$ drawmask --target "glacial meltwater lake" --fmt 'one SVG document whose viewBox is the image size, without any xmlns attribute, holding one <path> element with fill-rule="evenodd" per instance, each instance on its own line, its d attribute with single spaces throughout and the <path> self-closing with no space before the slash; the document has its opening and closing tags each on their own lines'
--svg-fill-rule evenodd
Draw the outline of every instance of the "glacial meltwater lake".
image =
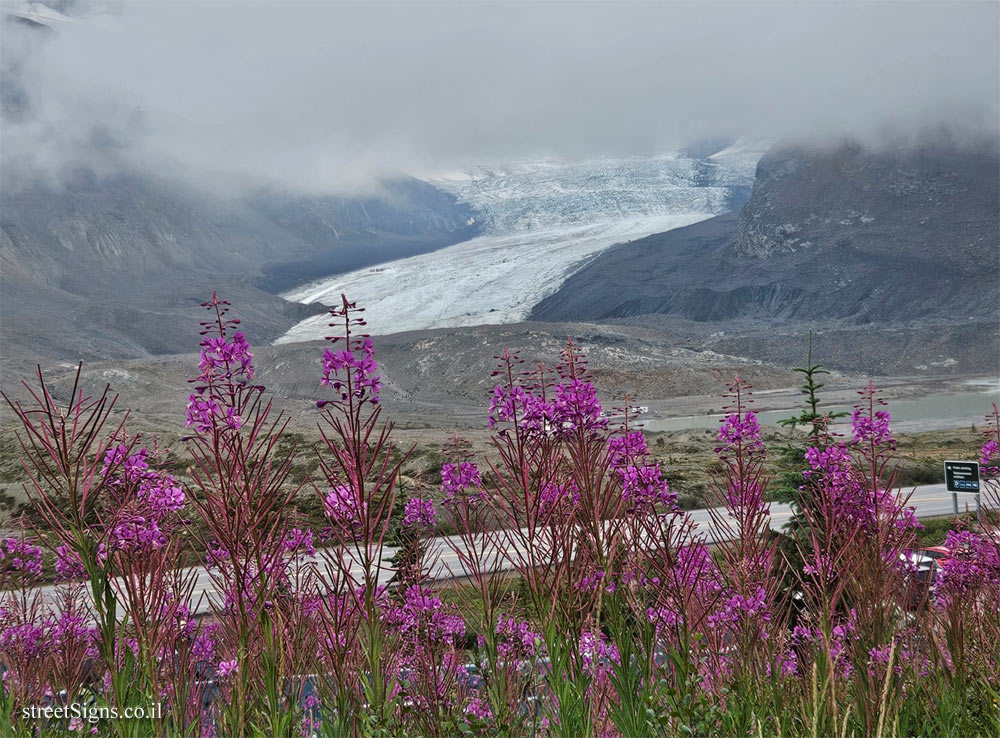
<svg viewBox="0 0 1000 738">
<path fill-rule="evenodd" d="M 1000 381 L 994 386 L 984 390 L 980 384 L 978 391 L 972 388 L 969 392 L 933 394 L 918 398 L 889 400 L 887 407 L 896 426 L 914 430 L 954 427 L 971 424 L 982 425 L 986 415 L 992 411 L 992 403 L 1000 404 Z M 706 415 L 665 418 L 639 418 L 644 429 L 651 432 L 706 428 L 717 429 L 723 414 L 706 414 Z M 776 425 L 778 421 L 799 413 L 798 409 L 760 411 L 757 416 L 761 425 Z M 830 411 L 852 411 L 852 405 L 824 405 L 823 409 Z"/>
</svg>

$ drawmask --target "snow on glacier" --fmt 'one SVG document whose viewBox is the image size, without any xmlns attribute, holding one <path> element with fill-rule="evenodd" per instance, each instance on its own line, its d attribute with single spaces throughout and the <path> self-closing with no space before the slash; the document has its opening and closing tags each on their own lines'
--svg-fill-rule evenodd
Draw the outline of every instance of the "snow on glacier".
<svg viewBox="0 0 1000 738">
<path fill-rule="evenodd" d="M 751 185 L 760 148 L 743 146 L 700 161 L 675 154 L 649 159 L 602 159 L 579 162 L 533 161 L 498 167 L 482 167 L 432 182 L 473 207 L 484 227 L 484 235 L 443 249 L 323 279 L 284 294 L 285 299 L 305 303 L 339 304 L 341 292 L 365 308 L 369 333 L 380 334 L 419 329 L 523 321 L 535 304 L 556 290 L 577 267 L 612 245 L 698 222 L 731 209 L 732 187 Z M 286 343 L 314 340 L 329 334 L 329 315 L 319 315 L 298 323 L 275 342 Z"/>
</svg>

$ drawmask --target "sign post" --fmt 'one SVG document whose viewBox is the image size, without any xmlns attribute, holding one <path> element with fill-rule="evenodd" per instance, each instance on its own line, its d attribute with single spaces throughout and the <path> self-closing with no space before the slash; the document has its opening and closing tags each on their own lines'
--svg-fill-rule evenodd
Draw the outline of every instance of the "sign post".
<svg viewBox="0 0 1000 738">
<path fill-rule="evenodd" d="M 944 467 L 947 491 L 952 492 L 954 514 L 958 516 L 958 493 L 975 494 L 978 519 L 981 519 L 980 494 L 980 469 L 977 461 L 953 461 L 945 460 Z"/>
</svg>

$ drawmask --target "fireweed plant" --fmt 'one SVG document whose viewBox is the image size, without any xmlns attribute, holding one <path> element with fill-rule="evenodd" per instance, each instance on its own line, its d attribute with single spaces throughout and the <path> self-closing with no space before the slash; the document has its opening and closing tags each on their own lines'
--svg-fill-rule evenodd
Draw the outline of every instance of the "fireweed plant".
<svg viewBox="0 0 1000 738">
<path fill-rule="evenodd" d="M 0 710 L 12 735 L 374 736 L 1000 735 L 1000 532 L 990 504 L 981 524 L 954 524 L 936 580 L 919 576 L 914 554 L 920 525 L 895 482 L 895 446 L 889 413 L 872 384 L 862 390 L 844 436 L 820 421 L 802 455 L 801 528 L 795 557 L 782 554 L 768 503 L 767 455 L 748 385 L 736 376 L 727 390 L 713 468 L 711 525 L 700 527 L 682 510 L 624 397 L 621 406 L 605 413 L 581 351 L 569 341 L 556 367 L 526 366 L 514 350 L 500 353 L 487 414 L 494 449 L 478 460 L 459 437 L 445 445 L 439 494 L 410 496 L 400 488 L 400 471 L 410 452 L 397 449 L 380 403 L 382 375 L 359 308 L 345 298 L 331 313 L 333 333 L 319 363 L 318 443 L 301 452 L 283 440 L 290 419 L 273 409 L 257 377 L 252 349 L 225 301 L 214 295 L 205 305 L 200 358 L 187 403 L 186 472 L 174 476 L 164 468 L 165 448 L 129 433 L 109 388 L 93 398 L 82 391 L 79 368 L 71 391 L 59 399 L 40 372 L 21 400 L 5 397 L 20 423 L 18 433 L 32 511 L 0 539 Z M 993 406 L 979 459 L 988 503 L 1000 503 L 1000 412 Z M 119 711 L 120 720 L 32 717 L 23 708 L 68 705 Z M 312 530 L 295 511 L 305 485 L 319 497 L 326 525 Z M 300 485 L 291 480 L 292 462 L 301 453 L 318 453 L 319 475 Z M 459 587 L 475 606 L 449 605 L 449 587 Z M 458 533 L 435 539 L 438 526 Z"/>
</svg>

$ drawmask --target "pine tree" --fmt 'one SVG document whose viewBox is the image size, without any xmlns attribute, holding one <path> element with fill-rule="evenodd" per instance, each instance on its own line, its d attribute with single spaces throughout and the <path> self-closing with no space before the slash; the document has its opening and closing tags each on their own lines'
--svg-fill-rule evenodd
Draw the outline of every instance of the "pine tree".
<svg viewBox="0 0 1000 738">
<path fill-rule="evenodd" d="M 802 471 L 805 464 L 805 451 L 807 447 L 821 444 L 827 433 L 827 425 L 831 420 L 850 415 L 843 411 L 823 411 L 820 407 L 819 391 L 824 385 L 818 376 L 831 373 L 821 365 L 813 363 L 812 334 L 810 330 L 806 366 L 793 368 L 805 377 L 800 392 L 806 396 L 805 406 L 798 415 L 778 421 L 779 425 L 793 430 L 799 427 L 808 428 L 808 433 L 797 443 L 789 443 L 780 449 L 780 456 L 784 469 L 776 475 L 771 494 L 773 500 L 790 503 L 792 513 L 784 528 L 779 549 L 788 566 L 783 586 L 791 592 L 798 588 L 798 575 L 803 564 L 800 547 L 807 522 L 801 508 L 809 503 L 808 493 Z"/>
<path fill-rule="evenodd" d="M 819 390 L 826 385 L 818 380 L 819 375 L 831 373 L 820 364 L 813 364 L 813 334 L 810 330 L 807 354 L 807 361 L 805 367 L 794 367 L 793 371 L 803 374 L 805 379 L 799 391 L 806 396 L 805 406 L 798 415 L 778 421 L 778 425 L 794 430 L 799 427 L 808 428 L 808 432 L 801 442 L 788 444 L 780 449 L 782 464 L 785 469 L 779 473 L 772 491 L 772 496 L 776 501 L 790 503 L 794 511 L 793 520 L 799 516 L 798 506 L 800 494 L 799 488 L 804 484 L 802 473 L 805 449 L 818 443 L 829 421 L 849 415 L 845 411 L 825 412 L 820 409 Z"/>
</svg>

